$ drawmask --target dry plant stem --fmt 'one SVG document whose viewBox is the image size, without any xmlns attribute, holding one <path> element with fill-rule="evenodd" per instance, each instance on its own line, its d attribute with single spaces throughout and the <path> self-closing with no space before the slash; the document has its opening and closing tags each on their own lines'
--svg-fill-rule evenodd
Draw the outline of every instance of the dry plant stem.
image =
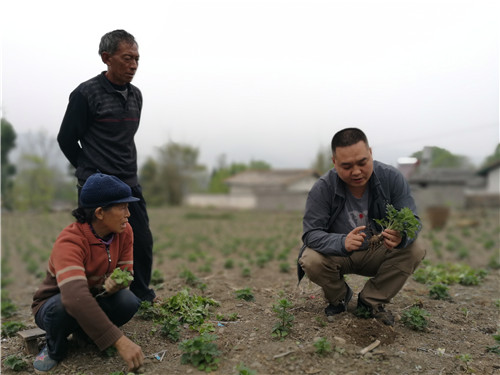
<svg viewBox="0 0 500 375">
<path fill-rule="evenodd" d="M 380 345 L 380 340 L 377 340 L 373 342 L 373 343 L 366 347 L 361 350 L 360 353 L 362 355 L 364 355 L 370 351 L 374 349 L 379 345 Z"/>
<path fill-rule="evenodd" d="M 273 359 L 275 359 L 287 356 L 288 355 L 295 352 L 296 351 L 292 350 L 287 352 L 286 352 L 278 354 L 278 355 L 273 356 Z"/>
</svg>

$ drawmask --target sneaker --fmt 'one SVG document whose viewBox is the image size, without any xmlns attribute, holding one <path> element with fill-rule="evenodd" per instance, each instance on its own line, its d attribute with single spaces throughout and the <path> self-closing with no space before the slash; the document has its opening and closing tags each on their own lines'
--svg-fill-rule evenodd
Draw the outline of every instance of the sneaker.
<svg viewBox="0 0 500 375">
<path fill-rule="evenodd" d="M 335 315 L 343 312 L 347 310 L 347 306 L 353 295 L 353 292 L 351 288 L 346 284 L 347 288 L 347 293 L 346 291 L 345 299 L 338 304 L 337 305 L 329 304 L 325 309 L 325 313 L 327 317 Z"/>
<path fill-rule="evenodd" d="M 362 318 L 374 318 L 389 326 L 394 326 L 394 317 L 390 311 L 386 311 L 384 307 L 380 304 L 375 310 L 369 305 L 363 301 L 358 297 L 357 309 L 355 315 Z"/>
<path fill-rule="evenodd" d="M 50 372 L 53 369 L 57 366 L 58 362 L 50 358 L 48 352 L 48 348 L 46 344 L 44 347 L 35 359 L 34 364 L 33 362 L 34 368 L 36 373 L 41 373 L 41 374 Z"/>
</svg>

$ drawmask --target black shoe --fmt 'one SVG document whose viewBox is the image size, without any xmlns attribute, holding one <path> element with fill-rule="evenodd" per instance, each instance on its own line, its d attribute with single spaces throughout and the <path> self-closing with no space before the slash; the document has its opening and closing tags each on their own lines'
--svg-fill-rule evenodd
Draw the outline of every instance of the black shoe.
<svg viewBox="0 0 500 375">
<path fill-rule="evenodd" d="M 358 299 L 357 306 L 355 314 L 358 317 L 367 319 L 370 318 L 374 318 L 389 326 L 394 326 L 394 318 L 391 312 L 384 309 L 384 306 L 380 305 L 375 309 L 374 309 L 369 305 L 363 301 L 359 296 Z"/>
<path fill-rule="evenodd" d="M 347 293 L 346 291 L 345 299 L 338 304 L 336 305 L 330 304 L 325 308 L 325 312 L 326 316 L 332 316 L 343 312 L 347 310 L 347 306 L 353 295 L 353 292 L 351 288 L 346 284 L 347 288 Z"/>
</svg>

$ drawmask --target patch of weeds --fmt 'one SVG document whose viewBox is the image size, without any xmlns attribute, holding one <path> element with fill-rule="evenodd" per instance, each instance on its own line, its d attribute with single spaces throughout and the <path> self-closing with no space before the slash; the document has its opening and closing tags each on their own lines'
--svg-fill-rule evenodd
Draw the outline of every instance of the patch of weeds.
<svg viewBox="0 0 500 375">
<path fill-rule="evenodd" d="M 8 321 L 2 323 L 1 333 L 3 336 L 10 337 L 14 336 L 17 332 L 25 328 L 26 327 L 24 323 L 16 321 Z"/>
<path fill-rule="evenodd" d="M 499 256 L 495 254 L 491 256 L 488 263 L 488 267 L 495 270 L 500 269 L 500 261 Z"/>
<path fill-rule="evenodd" d="M 180 325 L 179 318 L 173 315 L 166 317 L 159 323 L 161 328 L 160 332 L 170 340 L 173 342 L 178 342 L 180 338 Z"/>
<path fill-rule="evenodd" d="M 234 268 L 234 260 L 229 258 L 230 259 L 226 259 L 226 261 L 224 263 L 224 268 L 226 269 L 230 269 Z"/>
<path fill-rule="evenodd" d="M 495 345 L 490 346 L 486 348 L 486 351 L 500 355 L 500 333 L 496 333 L 498 334 L 494 334 L 493 337 L 495 341 Z"/>
<path fill-rule="evenodd" d="M 319 327 L 323 327 L 327 326 L 328 323 L 322 318 L 320 317 L 315 317 L 315 320 Z"/>
<path fill-rule="evenodd" d="M 289 273 L 290 271 L 290 264 L 288 263 L 282 262 L 281 264 L 280 262 L 279 269 L 281 273 Z"/>
<path fill-rule="evenodd" d="M 3 365 L 8 368 L 12 369 L 14 371 L 22 371 L 27 369 L 28 367 L 28 363 L 27 363 L 20 357 L 16 355 L 8 355 L 3 361 Z"/>
<path fill-rule="evenodd" d="M 401 315 L 401 320 L 404 325 L 409 328 L 416 331 L 423 331 L 427 328 L 428 322 L 427 317 L 430 316 L 429 312 L 417 306 L 412 306 L 411 308 L 405 311 Z"/>
<path fill-rule="evenodd" d="M 431 299 L 442 300 L 449 300 L 452 298 L 451 297 L 448 291 L 449 291 L 449 287 L 446 285 L 442 284 L 438 283 L 440 284 L 435 284 L 431 287 L 429 291 L 429 295 Z"/>
<path fill-rule="evenodd" d="M 236 297 L 238 299 L 242 299 L 246 301 L 254 301 L 255 299 L 255 298 L 252 291 L 251 292 L 251 288 L 247 287 L 248 288 L 245 288 L 238 290 L 235 291 Z"/>
<path fill-rule="evenodd" d="M 219 357 L 220 353 L 217 346 L 214 342 L 217 338 L 217 336 L 212 334 L 204 333 L 197 337 L 183 341 L 179 345 L 179 347 L 183 353 L 181 357 L 181 364 L 191 364 L 199 370 L 209 372 L 216 370 L 218 367 Z"/>
<path fill-rule="evenodd" d="M 325 338 L 321 337 L 314 342 L 315 352 L 319 355 L 324 356 L 331 352 L 332 350 L 332 346 L 330 342 Z"/>
<path fill-rule="evenodd" d="M 244 277 L 249 277 L 251 276 L 251 272 L 250 268 L 246 267 L 243 267 L 242 270 L 241 275 Z"/>
<path fill-rule="evenodd" d="M 17 310 L 16 306 L 11 300 L 8 296 L 7 292 L 3 291 L 2 289 L 1 296 L 1 314 L 2 318 L 8 318 L 13 316 Z"/>
<path fill-rule="evenodd" d="M 280 298 L 277 303 L 273 305 L 273 310 L 276 314 L 278 318 L 278 322 L 273 327 L 271 335 L 278 338 L 283 339 L 288 335 L 293 325 L 293 321 L 295 317 L 290 313 L 290 310 L 293 306 L 292 302 L 285 298 Z"/>
<path fill-rule="evenodd" d="M 462 355 L 458 355 L 455 357 L 465 364 L 465 371 L 468 373 L 472 373 L 475 371 L 470 368 L 469 365 L 472 361 L 472 356 L 469 354 L 460 354 Z"/>
<path fill-rule="evenodd" d="M 354 313 L 355 316 L 362 319 L 368 319 L 372 317 L 372 312 L 370 308 L 366 307 L 363 305 L 358 305 L 355 310 Z"/>
<path fill-rule="evenodd" d="M 156 269 L 154 269 L 152 273 L 151 279 L 151 283 L 153 286 L 157 286 L 163 283 L 164 283 L 164 277 L 160 270 Z"/>
<path fill-rule="evenodd" d="M 488 273 L 487 271 L 482 269 L 476 270 L 464 264 L 442 264 L 432 265 L 426 262 L 423 267 L 416 270 L 413 276 L 417 282 L 425 284 L 437 284 L 439 283 L 447 285 L 451 285 L 457 283 L 464 285 L 478 285 L 481 283 Z"/>
<path fill-rule="evenodd" d="M 256 371 L 251 369 L 247 367 L 242 363 L 241 363 L 236 366 L 236 371 L 237 371 L 236 375 L 255 375 L 257 374 Z"/>
<path fill-rule="evenodd" d="M 185 279 L 186 284 L 190 286 L 199 288 L 199 289 L 203 290 L 206 288 L 206 284 L 205 284 L 191 271 L 187 269 L 184 269 L 180 274 L 179 276 L 184 279 Z"/>
<path fill-rule="evenodd" d="M 232 321 L 237 321 L 239 317 L 238 318 L 238 313 L 232 313 L 227 316 L 226 315 L 218 314 L 216 315 L 216 319 L 219 321 L 225 322 Z"/>
<path fill-rule="evenodd" d="M 109 358 L 115 357 L 118 352 L 116 348 L 117 347 L 111 346 L 107 348 L 101 353 L 106 357 L 110 357 Z"/>
</svg>

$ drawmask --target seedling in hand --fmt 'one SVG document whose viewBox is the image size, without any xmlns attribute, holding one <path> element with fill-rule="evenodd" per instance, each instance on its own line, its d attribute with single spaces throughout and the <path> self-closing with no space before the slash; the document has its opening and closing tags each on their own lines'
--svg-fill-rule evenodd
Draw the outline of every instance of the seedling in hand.
<svg viewBox="0 0 500 375">
<path fill-rule="evenodd" d="M 404 207 L 398 211 L 392 204 L 387 204 L 386 209 L 386 216 L 382 219 L 374 219 L 374 221 L 382 227 L 382 232 L 387 229 L 398 231 L 399 233 L 404 234 L 410 239 L 414 239 L 421 227 L 421 225 L 411 209 L 407 207 Z M 381 233 L 371 237 L 370 242 L 372 247 L 375 247 L 383 241 L 383 235 Z"/>
<path fill-rule="evenodd" d="M 134 279 L 134 278 L 131 273 L 127 270 L 121 270 L 120 268 L 116 268 L 110 276 L 112 280 L 116 282 L 119 285 L 121 285 L 125 287 L 128 287 Z"/>
</svg>

